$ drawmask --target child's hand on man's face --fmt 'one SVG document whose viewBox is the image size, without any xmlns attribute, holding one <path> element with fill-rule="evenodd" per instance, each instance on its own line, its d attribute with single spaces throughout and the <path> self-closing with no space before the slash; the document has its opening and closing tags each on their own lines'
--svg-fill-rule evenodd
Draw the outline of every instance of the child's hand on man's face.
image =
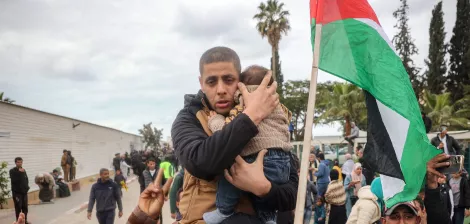
<svg viewBox="0 0 470 224">
<path fill-rule="evenodd" d="M 209 115 L 209 119 L 212 118 L 218 114 L 214 111 L 210 111 Z"/>
</svg>

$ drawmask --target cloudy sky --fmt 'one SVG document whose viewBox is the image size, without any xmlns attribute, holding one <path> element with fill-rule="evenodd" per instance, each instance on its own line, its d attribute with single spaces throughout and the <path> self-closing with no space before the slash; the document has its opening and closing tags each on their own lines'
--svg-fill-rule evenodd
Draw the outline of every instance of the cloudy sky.
<svg viewBox="0 0 470 224">
<path fill-rule="evenodd" d="M 38 0 L 0 1 L 0 90 L 21 105 L 135 133 L 144 123 L 151 122 L 158 127 L 164 129 L 164 135 L 169 137 L 171 125 L 177 113 L 183 107 L 183 94 L 194 93 L 199 89 L 198 74 L 198 63 L 200 55 L 208 48 L 219 45 L 231 47 L 239 53 L 244 67 L 253 64 L 259 64 L 269 67 L 271 49 L 266 40 L 261 39 L 254 27 L 256 23 L 252 19 L 261 0 L 234 0 L 230 1 L 212 0 L 197 1 L 179 0 L 166 1 L 144 0 L 137 1 L 111 0 Z M 305 79 L 310 77 L 312 55 L 310 43 L 309 0 L 282 0 L 291 14 L 290 18 L 292 30 L 281 42 L 280 55 L 285 79 Z M 428 31 L 432 8 L 438 0 L 408 0 L 410 7 L 410 21 L 411 33 L 419 50 L 419 55 L 414 58 L 416 64 L 423 67 L 428 50 Z M 399 0 L 369 0 L 390 39 L 396 31 L 393 27 L 395 23 L 392 13 L 400 4 Z M 445 0 L 444 5 L 447 39 L 451 36 L 455 20 L 456 0 Z M 314 132 L 320 136 L 337 133 L 337 127 L 317 127 Z M 318 81 L 337 79 L 321 73 Z"/>
</svg>

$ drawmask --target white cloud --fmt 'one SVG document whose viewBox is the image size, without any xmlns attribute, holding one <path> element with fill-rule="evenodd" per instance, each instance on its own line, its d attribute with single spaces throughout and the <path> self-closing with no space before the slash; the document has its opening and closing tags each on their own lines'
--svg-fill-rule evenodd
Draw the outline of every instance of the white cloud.
<svg viewBox="0 0 470 224">
<path fill-rule="evenodd" d="M 255 23 L 252 18 L 260 1 L 227 1 L 209 0 L 204 2 L 176 0 L 172 1 L 100 1 L 86 0 L 80 1 L 37 0 L 33 1 L 0 1 L 0 89 L 19 104 L 136 133 L 143 123 L 152 122 L 157 126 L 164 129 L 164 134 L 169 135 L 171 124 L 177 113 L 183 107 L 183 94 L 194 93 L 198 90 L 198 59 L 206 49 L 218 45 L 230 46 L 238 52 L 242 60 L 242 66 L 253 64 L 269 65 L 271 50 L 266 40 L 260 38 L 254 27 Z M 308 1 L 284 0 L 285 6 L 290 11 L 292 29 L 287 37 L 282 38 L 280 54 L 285 79 L 304 79 L 310 77 L 312 57 L 310 42 L 310 30 Z M 423 67 L 428 48 L 428 30 L 432 7 L 438 1 L 410 0 L 410 24 L 412 35 L 421 53 L 414 58 L 417 65 Z M 395 33 L 393 11 L 399 6 L 399 1 L 370 0 L 371 4 L 376 11 L 383 27 L 390 38 Z M 447 37 L 450 38 L 455 19 L 455 1 L 444 1 Z M 314 133 L 334 133 L 335 127 L 318 127 Z M 319 82 L 336 78 L 320 72 Z"/>
</svg>

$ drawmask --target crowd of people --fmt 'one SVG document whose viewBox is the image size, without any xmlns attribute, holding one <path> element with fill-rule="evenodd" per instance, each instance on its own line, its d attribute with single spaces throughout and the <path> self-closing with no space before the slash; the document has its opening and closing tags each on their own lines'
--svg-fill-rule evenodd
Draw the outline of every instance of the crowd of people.
<svg viewBox="0 0 470 224">
<path fill-rule="evenodd" d="M 279 224 L 293 223 L 299 178 L 308 179 L 304 218 L 304 223 L 309 224 L 313 218 L 314 223 L 351 224 L 381 223 L 386 224 L 402 223 L 419 224 L 423 223 L 436 224 L 461 224 L 469 206 L 470 193 L 466 172 L 453 173 L 451 179 L 439 172 L 439 168 L 449 166 L 449 154 L 461 153 L 461 149 L 447 133 L 447 128 L 443 126 L 440 134 L 431 142 L 444 152 L 428 162 L 425 183 L 421 194 L 414 200 L 397 204 L 392 207 L 386 208 L 380 179 L 373 170 L 369 169 L 362 158 L 364 150 L 358 147 L 355 153 L 359 159 L 355 162 L 350 154 L 346 155 L 347 161 L 340 166 L 339 161 L 326 161 L 323 153 L 311 153 L 308 176 L 300 177 L 300 160 L 290 152 L 288 124 L 292 113 L 279 102 L 279 96 L 276 92 L 277 84 L 273 79 L 269 70 L 261 66 L 250 66 L 242 72 L 240 60 L 236 52 L 226 47 L 216 47 L 208 50 L 202 55 L 199 64 L 201 90 L 196 95 L 186 95 L 184 107 L 177 115 L 171 130 L 175 155 L 165 157 L 163 161 L 149 152 L 132 151 L 130 155 L 117 154 L 112 163 L 116 173 L 114 182 L 110 179 L 108 169 L 100 169 L 100 179 L 92 186 L 87 215 L 89 219 L 96 202 L 96 215 L 100 224 L 113 223 L 117 206 L 118 216 L 122 216 L 122 188 L 131 169 L 138 176 L 141 193 L 138 204 L 127 219 L 129 224 L 162 223 L 162 206 L 169 197 L 171 217 L 175 219 L 175 223 L 186 224 L 192 223 L 225 224 L 239 223 L 248 224 L 256 223 Z M 346 138 L 352 142 L 357 136 L 357 127 L 353 126 L 353 133 Z M 14 171 L 22 173 L 21 166 Z M 181 163 L 182 169 L 177 169 Z"/>
</svg>

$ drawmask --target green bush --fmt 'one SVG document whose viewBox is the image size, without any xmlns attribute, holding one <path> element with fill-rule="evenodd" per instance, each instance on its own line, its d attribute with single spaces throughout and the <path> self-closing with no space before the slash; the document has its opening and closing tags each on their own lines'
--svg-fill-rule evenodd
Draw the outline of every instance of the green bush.
<svg viewBox="0 0 470 224">
<path fill-rule="evenodd" d="M 7 170 L 8 168 L 8 163 L 6 162 L 2 162 L 0 168 L 0 208 L 3 209 L 3 205 L 6 204 L 7 204 L 7 200 L 10 196 L 10 190 L 8 189 L 9 175 Z"/>
</svg>

